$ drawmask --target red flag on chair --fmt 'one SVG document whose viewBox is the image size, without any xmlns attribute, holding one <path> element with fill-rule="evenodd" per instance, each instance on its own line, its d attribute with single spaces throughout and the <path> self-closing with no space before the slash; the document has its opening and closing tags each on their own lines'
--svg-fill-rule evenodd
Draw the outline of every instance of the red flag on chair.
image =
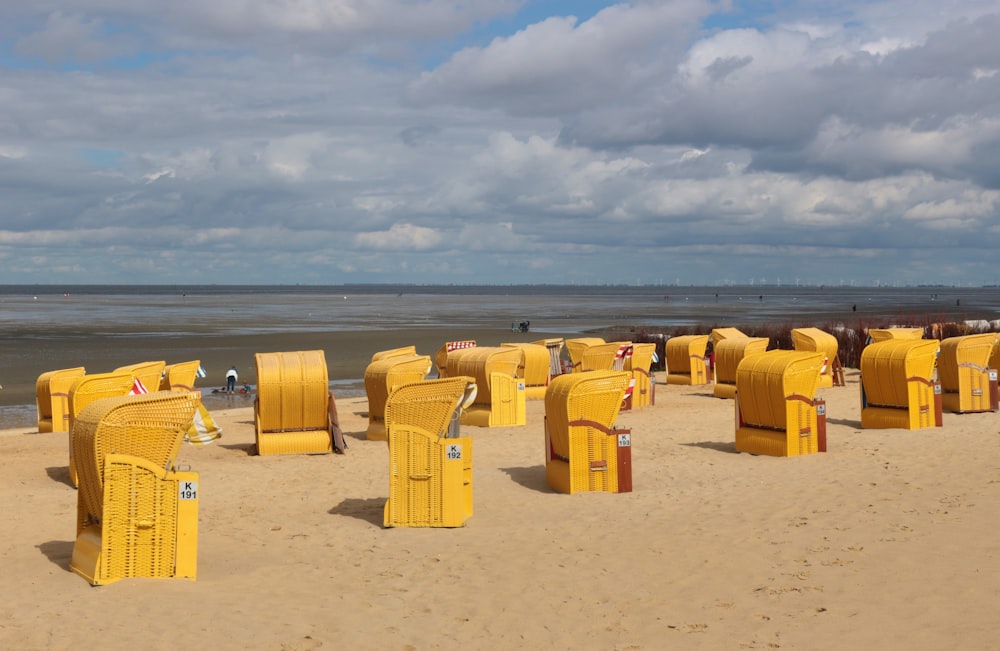
<svg viewBox="0 0 1000 651">
<path fill-rule="evenodd" d="M 133 385 L 128 395 L 143 395 L 149 393 L 147 389 L 144 385 L 139 378 L 135 378 Z"/>
</svg>

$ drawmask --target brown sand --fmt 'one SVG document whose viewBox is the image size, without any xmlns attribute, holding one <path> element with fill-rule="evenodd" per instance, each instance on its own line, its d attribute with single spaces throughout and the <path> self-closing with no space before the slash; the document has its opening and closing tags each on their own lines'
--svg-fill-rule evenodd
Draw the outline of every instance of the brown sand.
<svg viewBox="0 0 1000 651">
<path fill-rule="evenodd" d="M 461 529 L 382 529 L 382 508 L 388 492 L 386 445 L 364 440 L 366 400 L 340 400 L 340 413 L 351 448 L 346 455 L 253 457 L 252 411 L 245 408 L 215 413 L 225 436 L 211 447 L 183 447 L 180 461 L 201 474 L 198 580 L 127 580 L 95 589 L 68 569 L 73 543 L 76 492 L 66 484 L 67 436 L 18 430 L 0 433 L 5 604 L 0 621 L 0 647 L 8 649 L 310 649 L 913 649 L 996 649 L 1000 635 L 1000 541 L 1000 440 L 997 414 L 945 415 L 944 429 L 860 431 L 857 375 L 849 373 L 847 387 L 823 390 L 829 415 L 829 453 L 786 459 L 734 453 L 733 402 L 712 398 L 706 388 L 658 385 L 655 406 L 622 414 L 618 425 L 633 428 L 634 493 L 555 495 L 543 481 L 543 403 L 530 401 L 527 427 L 463 430 L 474 438 L 475 516 Z"/>
</svg>

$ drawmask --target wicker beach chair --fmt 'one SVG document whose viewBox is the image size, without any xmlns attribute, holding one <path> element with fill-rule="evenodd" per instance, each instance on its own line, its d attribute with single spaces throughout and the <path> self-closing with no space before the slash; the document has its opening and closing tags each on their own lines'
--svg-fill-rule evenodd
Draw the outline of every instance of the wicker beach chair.
<svg viewBox="0 0 1000 651">
<path fill-rule="evenodd" d="M 924 336 L 924 329 L 916 327 L 893 327 L 889 328 L 874 328 L 868 330 L 869 338 L 869 344 L 894 339 L 922 339 Z"/>
<path fill-rule="evenodd" d="M 155 393 L 108 398 L 91 403 L 80 412 L 74 424 L 73 443 L 79 464 L 80 487 L 77 497 L 77 531 L 70 568 L 94 585 L 107 584 L 127 577 L 196 579 L 198 520 L 198 473 L 189 471 L 179 472 L 174 467 L 178 449 L 200 399 L 197 393 L 165 391 Z"/>
<path fill-rule="evenodd" d="M 550 356 L 550 377 L 554 377 L 564 372 L 563 363 L 561 356 L 562 351 L 565 345 L 565 340 L 562 338 L 549 338 L 536 341 L 531 343 L 539 345 L 545 346 Z"/>
<path fill-rule="evenodd" d="M 384 506 L 384 527 L 461 527 L 473 515 L 472 472 L 472 438 L 457 436 L 454 426 L 461 411 L 475 396 L 476 386 L 471 377 L 455 376 L 447 378 L 400 385 L 393 389 L 385 404 L 385 421 L 389 451 L 389 497 Z"/>
<path fill-rule="evenodd" d="M 519 369 L 519 375 L 524 379 L 526 399 L 533 400 L 543 399 L 551 377 L 551 358 L 549 349 L 545 346 L 534 343 L 502 343 L 500 347 L 511 347 L 520 349 L 524 353 L 523 362 L 523 368 Z"/>
<path fill-rule="evenodd" d="M 565 340 L 566 349 L 569 357 L 571 372 L 579 372 L 583 370 L 583 357 L 586 350 L 592 346 L 606 343 L 603 338 L 590 337 L 588 338 L 575 338 Z"/>
<path fill-rule="evenodd" d="M 738 329 L 733 327 L 714 328 L 711 333 L 711 342 L 714 349 L 723 340 L 736 338 L 745 338 L 748 336 Z"/>
<path fill-rule="evenodd" d="M 809 327 L 791 329 L 793 344 L 795 351 L 812 352 L 819 352 L 824 354 L 826 360 L 821 370 L 820 383 L 820 388 L 826 388 L 845 385 L 844 374 L 838 353 L 839 345 L 837 339 L 831 334 L 817 328 Z"/>
<path fill-rule="evenodd" d="M 412 345 L 403 347 L 381 351 L 374 353 L 371 359 L 372 362 L 378 361 L 385 358 L 396 356 L 410 356 L 417 355 L 416 347 Z"/>
<path fill-rule="evenodd" d="M 461 424 L 483 427 L 526 425 L 526 403 L 524 378 L 519 375 L 525 353 L 518 347 L 475 347 L 452 351 L 448 356 L 448 375 L 467 376 L 473 378 L 477 386 L 477 395 L 473 404 L 462 412 Z"/>
<path fill-rule="evenodd" d="M 998 411 L 997 382 L 997 369 L 989 367 L 990 358 L 998 337 L 996 333 L 985 333 L 947 338 L 941 341 L 940 354 L 938 358 L 938 375 L 942 390 L 942 407 L 944 411 L 959 413 Z"/>
<path fill-rule="evenodd" d="M 254 403 L 254 416 L 258 455 L 326 453 L 332 452 L 332 432 L 330 418 L 330 401 L 334 399 L 330 391 L 324 350 L 255 353 L 257 393 Z"/>
<path fill-rule="evenodd" d="M 36 400 L 38 432 L 69 432 L 69 408 L 68 404 L 69 390 L 75 380 L 85 375 L 85 367 L 72 368 L 50 371 L 41 374 L 36 381 Z"/>
<path fill-rule="evenodd" d="M 795 456 L 825 451 L 825 402 L 815 400 L 825 353 L 800 351 L 773 350 L 746 358 L 738 367 L 736 382 L 736 425 L 735 446 L 738 451 L 771 456 Z"/>
<path fill-rule="evenodd" d="M 937 340 L 909 339 L 889 339 L 865 346 L 861 358 L 861 428 L 883 429 L 888 428 L 917 429 L 942 426 L 942 403 L 939 383 L 931 379 L 940 344 Z"/>
<path fill-rule="evenodd" d="M 435 364 L 439 378 L 445 378 L 449 376 L 449 356 L 454 352 L 477 347 L 476 340 L 464 340 L 462 341 L 455 341 L 445 342 L 435 354 Z"/>
<path fill-rule="evenodd" d="M 581 354 L 580 371 L 607 370 L 625 370 L 625 354 L 631 355 L 631 342 L 623 341 L 616 341 L 589 345 Z"/>
<path fill-rule="evenodd" d="M 629 431 L 615 429 L 614 425 L 618 417 L 626 390 L 631 380 L 630 373 L 614 371 L 590 371 L 562 375 L 553 379 L 545 398 L 545 468 L 547 484 L 556 492 L 571 493 L 588 491 L 629 492 L 632 488 L 631 455 L 631 435 Z"/>
<path fill-rule="evenodd" d="M 738 367 L 745 358 L 765 352 L 769 344 L 769 338 L 749 337 L 739 337 L 720 340 L 714 351 L 716 361 L 715 370 L 715 383 L 713 389 L 713 393 L 716 397 L 729 399 L 736 398 L 736 380 Z"/>
<path fill-rule="evenodd" d="M 141 382 L 144 388 L 148 391 L 156 391 L 160 386 L 166 364 L 165 361 L 149 361 L 123 366 L 118 368 L 113 371 L 115 373 L 128 373 Z"/>
<path fill-rule="evenodd" d="M 159 390 L 165 390 L 188 391 L 194 390 L 198 371 L 200 367 L 200 360 L 189 361 L 171 364 L 165 366 L 159 386 Z M 153 387 L 148 387 L 151 391 Z"/>
<path fill-rule="evenodd" d="M 655 404 L 655 382 L 650 370 L 656 349 L 656 343 L 631 343 L 632 352 L 625 361 L 624 370 L 632 374 L 632 390 L 628 401 L 624 409 L 641 408 Z"/>
<path fill-rule="evenodd" d="M 385 421 L 385 407 L 388 396 L 395 387 L 424 380 L 432 367 L 431 358 L 427 356 L 399 354 L 380 358 L 371 362 L 366 369 L 364 379 L 368 403 L 369 424 L 366 435 L 367 440 L 387 440 Z"/>
<path fill-rule="evenodd" d="M 667 384 L 678 385 L 702 385 L 707 384 L 712 380 L 706 353 L 710 335 L 682 335 L 669 338 L 665 345 L 665 352 L 667 371 L 666 380 Z"/>
<path fill-rule="evenodd" d="M 77 415 L 88 405 L 103 398 L 118 397 L 126 395 L 132 390 L 135 379 L 130 373 L 119 373 L 112 372 L 85 375 L 77 378 L 70 387 L 68 394 L 69 428 L 69 479 L 74 486 L 78 486 L 78 474 L 73 452 L 74 448 L 72 438 L 74 425 Z"/>
</svg>

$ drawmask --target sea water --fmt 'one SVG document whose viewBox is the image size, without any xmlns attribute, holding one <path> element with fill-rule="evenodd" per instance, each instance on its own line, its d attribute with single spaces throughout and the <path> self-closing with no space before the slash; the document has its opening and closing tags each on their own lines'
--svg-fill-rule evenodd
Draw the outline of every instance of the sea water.
<svg viewBox="0 0 1000 651">
<path fill-rule="evenodd" d="M 168 362 L 207 357 L 229 340 L 263 338 L 279 334 L 290 339 L 312 333 L 340 333 L 371 342 L 369 348 L 380 351 L 379 338 L 389 332 L 430 333 L 468 329 L 508 332 L 521 321 L 530 321 L 529 340 L 551 336 L 573 337 L 611 327 L 640 327 L 650 332 L 684 326 L 711 327 L 770 322 L 820 325 L 862 319 L 914 322 L 997 319 L 1000 308 L 1000 289 L 993 287 L 878 287 L 773 285 L 709 287 L 683 286 L 434 286 L 398 285 L 288 286 L 57 286 L 0 286 L 0 386 L 0 429 L 34 423 L 34 381 L 41 372 L 71 366 L 81 352 L 110 359 L 131 345 L 143 347 L 130 352 L 129 361 L 168 358 Z M 363 365 L 331 370 L 331 383 L 338 395 L 363 395 Z M 250 403 L 227 397 L 233 406 Z"/>
</svg>

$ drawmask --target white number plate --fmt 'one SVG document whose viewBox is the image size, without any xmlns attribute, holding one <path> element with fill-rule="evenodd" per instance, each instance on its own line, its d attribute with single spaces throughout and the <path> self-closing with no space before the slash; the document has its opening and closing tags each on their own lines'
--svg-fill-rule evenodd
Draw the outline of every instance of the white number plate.
<svg viewBox="0 0 1000 651">
<path fill-rule="evenodd" d="M 619 433 L 618 436 L 618 447 L 631 447 L 631 435 L 628 433 Z"/>
<path fill-rule="evenodd" d="M 178 500 L 198 500 L 198 482 L 194 481 L 183 481 L 178 483 Z"/>
<path fill-rule="evenodd" d="M 446 458 L 450 460 L 462 460 L 462 446 L 458 444 L 448 444 L 446 450 Z"/>
</svg>

